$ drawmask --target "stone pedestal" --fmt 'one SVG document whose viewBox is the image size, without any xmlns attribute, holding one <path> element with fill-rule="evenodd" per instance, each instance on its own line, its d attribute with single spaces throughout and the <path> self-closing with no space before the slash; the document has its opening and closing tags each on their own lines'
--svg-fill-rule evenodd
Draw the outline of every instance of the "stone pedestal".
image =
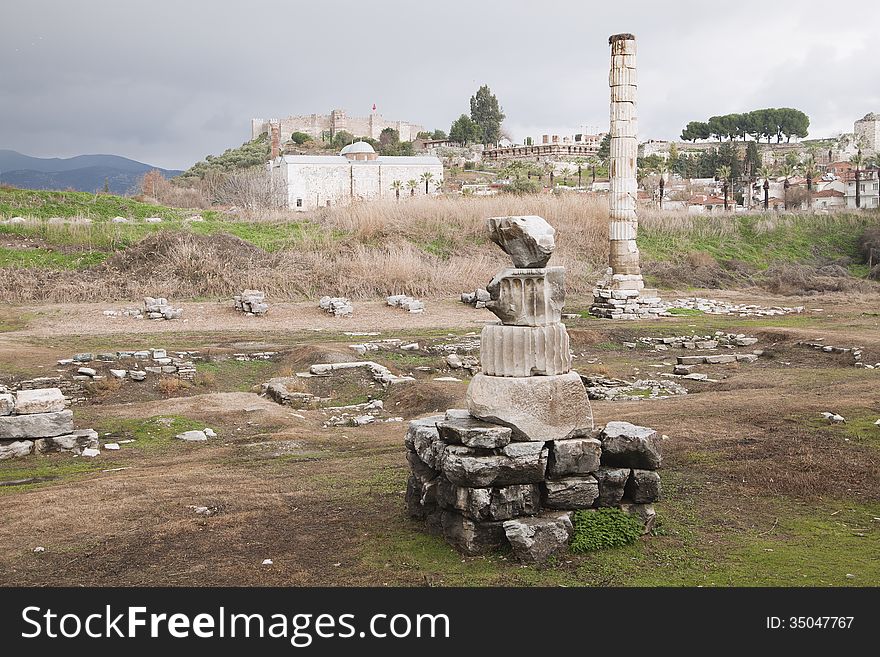
<svg viewBox="0 0 880 657">
<path fill-rule="evenodd" d="M 502 322 L 485 326 L 481 334 L 482 373 L 474 375 L 467 390 L 467 410 L 450 409 L 444 414 L 411 422 L 405 441 L 411 473 L 405 498 L 409 515 L 422 520 L 465 555 L 476 555 L 509 545 L 517 559 L 527 562 L 541 562 L 566 549 L 573 532 L 571 515 L 575 510 L 628 503 L 628 512 L 649 516 L 644 507 L 660 495 L 659 480 L 650 469 L 656 435 L 650 429 L 614 427 L 608 436 L 614 468 L 606 469 L 603 443 L 594 434 L 591 404 L 579 373 L 572 371 L 568 332 L 560 320 L 565 295 L 563 267 L 545 267 L 554 247 L 554 230 L 541 217 L 501 217 L 489 219 L 490 237 L 510 255 L 515 266 L 502 271 L 486 286 L 491 299 L 485 304 Z M 625 292 L 625 303 L 639 291 Z M 609 301 L 622 300 L 610 293 Z"/>
</svg>

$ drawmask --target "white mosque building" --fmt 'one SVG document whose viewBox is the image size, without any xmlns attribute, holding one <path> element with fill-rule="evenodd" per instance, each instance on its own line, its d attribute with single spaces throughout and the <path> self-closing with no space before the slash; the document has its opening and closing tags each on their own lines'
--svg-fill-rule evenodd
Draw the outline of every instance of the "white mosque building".
<svg viewBox="0 0 880 657">
<path fill-rule="evenodd" d="M 273 179 L 286 187 L 286 197 L 288 208 L 303 211 L 339 205 L 347 205 L 358 200 L 375 200 L 396 197 L 395 181 L 401 182 L 400 196 L 408 196 L 413 192 L 405 185 L 412 180 L 419 181 L 419 186 L 413 191 L 417 195 L 425 195 L 424 174 L 430 174 L 427 191 L 433 194 L 443 180 L 443 166 L 439 158 L 432 156 L 379 156 L 370 144 L 360 141 L 344 147 L 337 156 L 287 155 L 278 156 L 269 166 Z"/>
</svg>

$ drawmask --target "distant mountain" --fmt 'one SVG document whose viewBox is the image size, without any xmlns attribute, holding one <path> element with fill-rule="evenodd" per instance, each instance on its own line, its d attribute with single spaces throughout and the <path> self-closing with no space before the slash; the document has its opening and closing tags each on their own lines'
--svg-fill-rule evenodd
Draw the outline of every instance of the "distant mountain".
<svg viewBox="0 0 880 657">
<path fill-rule="evenodd" d="M 179 175 L 183 171 L 163 169 L 115 155 L 82 155 L 69 158 L 36 158 L 13 151 L 0 149 L 0 182 L 27 189 L 55 190 L 74 189 L 80 191 L 94 192 L 103 190 L 106 182 L 110 192 L 120 195 L 133 192 L 143 174 L 154 169 L 159 170 L 167 179 Z"/>
</svg>

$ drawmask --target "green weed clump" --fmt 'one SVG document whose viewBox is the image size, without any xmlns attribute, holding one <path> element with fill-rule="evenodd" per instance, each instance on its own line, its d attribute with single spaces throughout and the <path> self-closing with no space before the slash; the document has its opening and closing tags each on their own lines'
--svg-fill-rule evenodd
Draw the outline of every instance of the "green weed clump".
<svg viewBox="0 0 880 657">
<path fill-rule="evenodd" d="M 594 511 L 590 510 L 580 510 L 575 512 L 573 517 L 574 535 L 570 545 L 571 551 L 575 553 L 586 553 L 608 548 L 620 547 L 635 542 L 642 534 L 642 523 L 636 518 L 618 509 L 605 508 Z"/>
<path fill-rule="evenodd" d="M 704 311 L 698 309 L 682 308 L 669 308 L 667 312 L 671 315 L 678 316 L 694 316 L 703 315 Z"/>
</svg>

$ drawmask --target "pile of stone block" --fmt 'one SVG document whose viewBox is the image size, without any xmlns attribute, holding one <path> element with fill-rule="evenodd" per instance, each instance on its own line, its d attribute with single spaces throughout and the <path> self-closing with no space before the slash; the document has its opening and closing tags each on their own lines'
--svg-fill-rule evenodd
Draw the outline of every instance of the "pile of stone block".
<svg viewBox="0 0 880 657">
<path fill-rule="evenodd" d="M 401 308 L 411 313 L 420 313 L 424 312 L 425 308 L 424 302 L 405 295 L 393 295 L 386 298 L 387 305 Z"/>
<path fill-rule="evenodd" d="M 665 315 L 668 309 L 662 302 L 656 290 L 644 288 L 641 274 L 621 274 L 615 273 L 609 268 L 604 278 L 598 282 L 593 292 L 594 300 L 590 310 L 591 314 L 598 317 L 612 319 L 647 319 Z"/>
<path fill-rule="evenodd" d="M 490 296 L 488 291 L 483 288 L 479 288 L 471 293 L 467 292 L 460 294 L 460 300 L 461 302 L 479 309 L 481 308 L 485 308 L 487 303 L 490 301 Z"/>
<path fill-rule="evenodd" d="M 150 297 L 144 297 L 144 314 L 147 319 L 169 320 L 178 319 L 182 316 L 182 309 L 171 307 L 167 299 L 160 297 L 156 298 Z"/>
<path fill-rule="evenodd" d="M 319 301 L 319 307 L 332 315 L 339 317 L 350 317 L 353 313 L 353 305 L 347 298 L 341 297 L 336 297 L 324 296 Z"/>
<path fill-rule="evenodd" d="M 407 456 L 411 471 L 406 494 L 407 511 L 411 517 L 425 520 L 428 527 L 466 555 L 475 555 L 497 550 L 509 544 L 518 560 L 538 563 L 566 549 L 571 536 L 571 514 L 574 510 L 614 507 L 640 517 L 646 534 L 652 529 L 656 513 L 652 504 L 661 498 L 660 478 L 656 471 L 661 465 L 660 437 L 653 430 L 623 422 L 609 422 L 599 434 L 542 441 L 513 441 L 514 428 L 477 420 L 465 410 L 451 410 L 444 414 L 411 422 L 406 438 Z"/>
<path fill-rule="evenodd" d="M 57 388 L 22 390 L 13 393 L 0 385 L 0 460 L 26 456 L 34 452 L 45 453 L 56 451 L 70 452 L 83 456 L 96 456 L 99 452 L 98 434 L 91 429 L 73 430 L 73 412 L 66 408 L 66 400 L 61 390 Z"/>
<path fill-rule="evenodd" d="M 267 313 L 268 309 L 268 305 L 265 301 L 265 293 L 258 290 L 253 290 L 245 289 L 240 294 L 233 297 L 235 309 L 251 316 L 263 315 Z"/>
<path fill-rule="evenodd" d="M 518 560 L 538 563 L 567 548 L 572 535 L 572 511 L 613 505 L 641 516 L 649 529 L 655 515 L 650 504 L 659 497 L 660 439 L 652 429 L 612 421 L 596 436 L 588 394 L 579 374 L 571 370 L 568 332 L 560 319 L 565 296 L 564 267 L 546 267 L 555 245 L 553 228 L 540 217 L 503 217 L 489 219 L 489 237 L 511 256 L 514 267 L 503 270 L 486 286 L 491 298 L 486 305 L 502 322 L 484 326 L 481 336 L 481 373 L 474 375 L 467 392 L 467 408 L 411 422 L 404 442 L 411 471 L 406 494 L 408 514 L 421 520 L 466 555 L 480 554 L 509 544 Z"/>
</svg>

